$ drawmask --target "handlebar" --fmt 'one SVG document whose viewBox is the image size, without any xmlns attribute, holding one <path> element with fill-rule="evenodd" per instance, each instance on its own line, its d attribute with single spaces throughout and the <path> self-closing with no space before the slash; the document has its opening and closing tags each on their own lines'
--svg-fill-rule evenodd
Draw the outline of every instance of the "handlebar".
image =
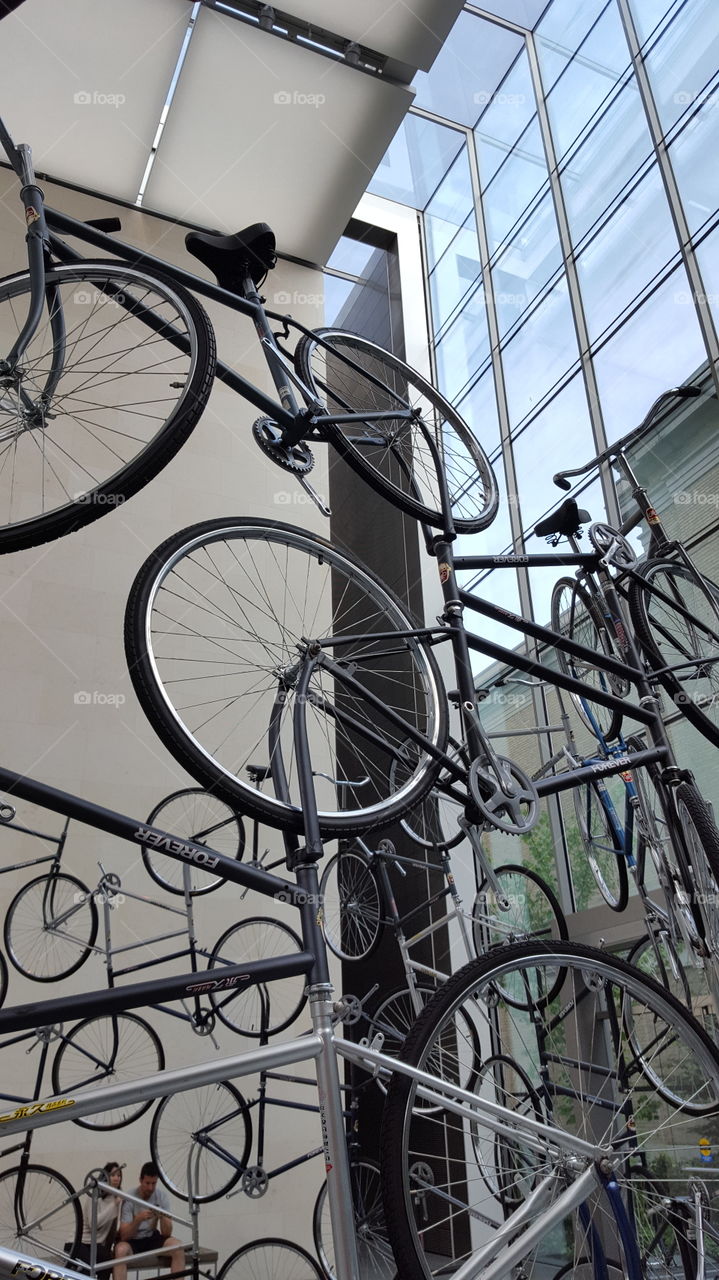
<svg viewBox="0 0 719 1280">
<path fill-rule="evenodd" d="M 553 483 L 564 491 L 572 489 L 569 477 L 581 476 L 610 458 L 619 454 L 632 444 L 636 443 L 650 428 L 657 413 L 664 403 L 674 398 L 686 399 L 699 397 L 702 393 L 701 388 L 688 385 L 669 389 L 660 395 L 652 405 L 640 425 L 581 467 L 556 473 L 553 477 Z"/>
</svg>

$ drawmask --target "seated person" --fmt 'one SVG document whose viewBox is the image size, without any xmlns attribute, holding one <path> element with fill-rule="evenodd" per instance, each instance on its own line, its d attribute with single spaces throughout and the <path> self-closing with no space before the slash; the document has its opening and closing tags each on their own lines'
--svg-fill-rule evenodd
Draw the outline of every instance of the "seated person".
<svg viewBox="0 0 719 1280">
<path fill-rule="evenodd" d="M 107 1262 L 112 1260 L 122 1202 L 121 1197 L 105 1191 L 100 1191 L 96 1213 L 96 1262 Z M 83 1230 L 81 1241 L 75 1252 L 75 1257 L 90 1266 L 91 1255 L 93 1207 L 92 1198 L 88 1195 L 83 1198 Z M 109 1161 L 103 1167 L 100 1174 L 101 1180 L 118 1189 L 122 1186 L 122 1168 L 116 1161 Z"/>
<path fill-rule="evenodd" d="M 129 1201 L 123 1201 L 119 1227 L 119 1238 L 115 1248 L 115 1258 L 119 1260 L 134 1254 L 163 1250 L 171 1250 L 170 1272 L 183 1272 L 185 1263 L 184 1249 L 176 1238 L 171 1235 L 172 1221 L 168 1213 L 170 1203 L 166 1191 L 158 1186 L 159 1171 L 156 1164 L 150 1160 L 141 1167 L 139 1184 L 132 1194 L 147 1203 L 148 1208 L 142 1208 Z M 115 1280 L 126 1280 L 127 1268 L 121 1261 L 113 1268 Z"/>
</svg>

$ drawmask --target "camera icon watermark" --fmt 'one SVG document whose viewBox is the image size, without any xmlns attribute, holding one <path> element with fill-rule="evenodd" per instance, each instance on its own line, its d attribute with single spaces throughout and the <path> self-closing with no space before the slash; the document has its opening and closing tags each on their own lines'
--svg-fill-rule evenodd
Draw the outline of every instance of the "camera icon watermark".
<svg viewBox="0 0 719 1280">
<path fill-rule="evenodd" d="M 326 95 L 319 93 L 306 93 L 298 91 L 280 90 L 273 93 L 273 100 L 276 105 L 301 106 L 308 106 L 316 108 L 323 106 L 326 102 Z"/>
<path fill-rule="evenodd" d="M 120 893 L 112 893 L 106 894 L 102 892 L 96 892 L 91 895 L 82 891 L 77 891 L 73 896 L 73 902 L 78 905 L 87 901 L 92 897 L 96 903 L 102 906 L 107 905 L 111 908 L 116 908 L 124 904 L 127 900 L 124 894 Z"/>
<path fill-rule="evenodd" d="M 302 489 L 294 490 L 283 490 L 275 492 L 273 499 L 274 505 L 304 505 L 313 504 L 314 501 L 312 497 Z M 319 500 L 326 506 L 326 501 L 323 495 L 319 494 Z"/>
<path fill-rule="evenodd" d="M 126 95 L 121 93 L 109 93 L 97 90 L 80 90 L 73 94 L 73 101 L 75 105 L 82 106 L 109 106 L 117 109 L 123 106 L 127 100 Z"/>
<path fill-rule="evenodd" d="M 273 303 L 277 306 L 308 305 L 323 305 L 325 298 L 324 293 L 306 293 L 298 291 L 291 292 L 284 290 L 280 290 L 273 295 Z"/>
<path fill-rule="evenodd" d="M 73 700 L 75 705 L 82 706 L 111 706 L 117 709 L 126 703 L 126 696 L 121 693 L 113 693 L 95 690 L 93 691 L 80 691 L 75 694 Z"/>
<path fill-rule="evenodd" d="M 78 289 L 73 295 L 72 300 L 75 305 L 93 307 L 103 305 L 110 305 L 123 306 L 127 300 L 126 295 L 119 291 L 111 293 L 99 290 Z"/>
<path fill-rule="evenodd" d="M 322 900 L 321 895 L 308 893 L 299 889 L 293 891 L 282 889 L 273 895 L 274 901 L 294 903 L 296 905 L 304 905 L 308 904 L 314 906 L 320 905 Z"/>
</svg>

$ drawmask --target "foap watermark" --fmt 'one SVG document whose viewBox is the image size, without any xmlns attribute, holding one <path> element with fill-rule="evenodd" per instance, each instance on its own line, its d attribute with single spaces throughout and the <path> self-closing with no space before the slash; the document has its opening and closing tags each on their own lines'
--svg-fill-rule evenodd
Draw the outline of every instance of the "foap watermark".
<svg viewBox="0 0 719 1280">
<path fill-rule="evenodd" d="M 320 905 L 322 901 L 321 895 L 317 894 L 312 894 L 300 889 L 282 889 L 273 895 L 274 901 L 293 903 L 296 905 L 304 905 L 308 904 L 314 906 Z"/>
<path fill-rule="evenodd" d="M 714 507 L 719 507 L 719 493 L 702 491 L 685 491 L 687 490 L 676 493 L 673 499 L 675 505 L 686 506 L 692 505 Z"/>
<path fill-rule="evenodd" d="M 275 505 L 303 505 L 314 504 L 313 496 L 301 489 L 278 491 L 274 494 L 273 501 Z M 318 495 L 320 501 L 325 505 L 327 504 L 322 494 Z"/>
<path fill-rule="evenodd" d="M 325 298 L 324 293 L 306 293 L 298 291 L 291 292 L 284 290 L 276 292 L 273 296 L 273 302 L 275 306 L 310 305 L 323 305 Z"/>
<path fill-rule="evenodd" d="M 107 905 L 111 908 L 115 908 L 124 904 L 127 900 L 124 894 L 120 893 L 112 893 L 94 892 L 92 896 L 95 902 L 102 906 Z M 73 896 L 73 901 L 77 904 L 81 904 L 88 900 L 89 895 L 82 891 L 78 891 Z"/>
<path fill-rule="evenodd" d="M 85 493 L 78 493 L 73 496 L 73 501 L 79 504 L 115 507 L 122 505 L 126 497 L 122 494 L 105 493 L 92 491 Z"/>
<path fill-rule="evenodd" d="M 114 706 L 116 709 L 125 704 L 126 700 L 126 696 L 121 693 L 114 693 L 97 690 L 92 691 L 80 691 L 75 694 L 73 700 L 76 706 Z"/>
<path fill-rule="evenodd" d="M 693 305 L 696 303 L 704 304 L 713 306 L 719 302 L 719 294 L 710 292 L 682 290 L 677 292 L 673 296 L 674 302 L 680 305 Z"/>
<path fill-rule="evenodd" d="M 326 102 L 326 95 L 319 93 L 307 93 L 296 90 L 291 91 L 287 90 L 279 90 L 274 93 L 273 100 L 276 105 L 301 106 L 307 106 L 317 108 L 323 106 Z"/>
<path fill-rule="evenodd" d="M 82 90 L 76 92 L 73 96 L 73 101 L 75 105 L 84 106 L 95 106 L 112 107 L 117 109 L 123 106 L 127 100 L 126 95 L 121 93 L 110 93 L 98 90 Z"/>
<path fill-rule="evenodd" d="M 125 294 L 120 291 L 111 293 L 100 290 L 79 289 L 72 295 L 72 300 L 75 305 L 93 307 L 101 305 L 112 305 L 123 306 L 127 300 Z"/>
<path fill-rule="evenodd" d="M 679 90 L 673 96 L 673 102 L 678 105 L 689 105 L 701 100 L 704 107 L 716 107 L 719 103 L 719 93 L 716 89 L 706 94 L 702 90 L 698 91 L 684 90 Z"/>
<path fill-rule="evenodd" d="M 473 98 L 473 102 L 477 105 L 487 105 L 491 102 L 498 105 L 507 106 L 516 106 L 523 105 L 526 101 L 526 95 L 519 93 L 512 93 L 483 90 L 474 93 Z"/>
</svg>

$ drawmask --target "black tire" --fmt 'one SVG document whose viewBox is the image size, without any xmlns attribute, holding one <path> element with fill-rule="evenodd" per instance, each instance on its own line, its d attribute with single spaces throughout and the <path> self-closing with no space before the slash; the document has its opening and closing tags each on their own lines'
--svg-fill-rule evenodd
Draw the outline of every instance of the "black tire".
<svg viewBox="0 0 719 1280">
<path fill-rule="evenodd" d="M 7 963 L 3 954 L 0 951 L 0 1007 L 4 1003 L 7 993 L 9 976 Z"/>
<path fill-rule="evenodd" d="M 332 413 L 399 411 L 408 406 L 421 409 L 422 421 L 439 450 L 447 480 L 452 515 L 457 533 L 472 533 L 486 528 L 497 514 L 498 490 L 492 467 L 482 447 L 461 417 L 431 384 L 397 358 L 366 339 L 337 329 L 325 329 L 300 337 L 294 359 L 300 376 Z M 348 463 L 380 494 L 414 518 L 442 528 L 445 522 L 438 493 L 436 468 L 419 422 L 372 422 L 323 425 L 328 437 Z"/>
<path fill-rule="evenodd" d="M 648 1088 L 647 1078 L 626 1053 L 620 1018 L 628 999 L 644 1001 L 655 1022 L 655 1064 L 662 1058 L 659 1075 L 695 1080 L 695 1097 L 719 1106 L 719 1054 L 710 1037 L 672 996 L 622 960 L 592 948 L 560 941 L 547 948 L 529 941 L 490 954 L 464 967 L 441 988 L 416 1022 L 402 1049 L 402 1062 L 441 1077 L 455 1089 L 461 1065 L 460 1017 L 473 1023 L 480 1043 L 490 1042 L 500 1027 L 504 1046 L 521 1048 L 526 1074 L 541 1083 L 542 1097 L 552 1102 L 548 1121 L 562 1137 L 556 1142 L 550 1132 L 537 1149 L 542 1181 L 557 1171 L 557 1188 L 539 1214 L 565 1189 L 566 1152 L 561 1149 L 586 1134 L 599 1150 L 602 1143 L 619 1150 L 612 1171 L 621 1192 L 631 1174 L 626 1168 L 627 1127 L 616 1122 L 631 1116 L 631 1156 L 640 1159 L 661 1152 L 674 1195 L 688 1193 L 693 1174 L 685 1168 L 684 1144 L 695 1142 L 696 1118 L 673 1109 Z M 491 1229 L 478 1238 L 494 1243 L 492 1225 L 498 1233 L 506 1225 L 501 1206 L 468 1161 L 469 1126 L 482 1123 L 481 1103 L 465 1114 L 446 1106 L 424 1113 L 416 1082 L 396 1072 L 390 1085 L 383 1118 L 381 1163 L 386 1223 L 402 1280 L 428 1280 L 432 1276 L 453 1274 L 471 1256 L 478 1276 L 483 1267 L 470 1226 L 478 1220 Z M 610 1202 L 602 1188 L 588 1189 L 579 1211 L 564 1211 L 568 1239 L 573 1239 L 576 1258 L 586 1254 L 587 1228 L 604 1222 Z M 522 975 L 545 966 L 560 967 L 568 977 L 550 1009 L 543 1005 L 517 1011 L 500 996 L 503 986 L 548 990 L 551 980 L 537 974 L 525 982 Z M 546 1275 L 545 1241 L 537 1237 L 524 1258 L 512 1258 L 530 1280 Z M 667 1148 L 666 1133 L 672 1131 L 672 1149 Z M 683 1052 L 675 1054 L 677 1035 Z M 492 1116 L 485 1127 L 494 1132 Z"/>
<path fill-rule="evenodd" d="M 86 1019 L 70 1029 L 64 1037 L 52 1063 L 52 1083 L 55 1094 L 66 1096 L 114 1084 L 120 1084 L 164 1070 L 165 1062 L 163 1047 L 155 1031 L 145 1020 L 130 1012 Z M 130 1101 L 110 1110 L 86 1116 L 75 1121 L 80 1127 L 96 1131 L 107 1131 L 121 1128 L 137 1120 L 149 1110 L 154 1100 Z"/>
<path fill-rule="evenodd" d="M 24 976 L 38 982 L 53 982 L 69 976 L 78 970 L 90 955 L 97 935 L 98 917 L 96 905 L 87 888 L 81 881 L 63 872 L 56 875 L 38 877 L 27 884 L 15 895 L 8 909 L 4 925 L 4 937 L 6 953 L 14 967 Z"/>
<path fill-rule="evenodd" d="M 613 911 L 621 912 L 626 908 L 629 894 L 629 881 L 626 858 L 610 818 L 602 802 L 601 792 L 596 783 L 590 782 L 572 789 L 577 825 L 587 861 L 596 884 L 605 902 Z"/>
<path fill-rule="evenodd" d="M 292 1242 L 278 1238 L 263 1238 L 251 1242 L 232 1253 L 223 1265 L 216 1280 L 323 1280 L 322 1272 L 307 1251 Z"/>
<path fill-rule="evenodd" d="M 332 953 L 343 961 L 366 960 L 373 954 L 380 942 L 384 928 L 381 889 L 366 855 L 353 848 L 343 849 L 328 860 L 322 874 L 319 888 L 323 898 L 322 929 L 326 944 Z"/>
<path fill-rule="evenodd" d="M 64 1175 L 46 1166 L 34 1163 L 9 1169 L 0 1173 L 0 1245 L 55 1264 L 64 1262 L 66 1253 L 73 1254 L 81 1238 L 83 1224 L 79 1199 L 71 1199 L 76 1192 Z M 24 1229 L 27 1223 L 37 1223 L 36 1229 Z"/>
<path fill-rule="evenodd" d="M 237 993 L 210 995 L 211 1004 L 219 1019 L 230 1029 L 243 1036 L 256 1039 L 285 1030 L 300 1014 L 306 1003 L 306 976 L 301 974 L 271 983 L 255 984 Z M 304 950 L 300 938 L 292 929 L 281 921 L 266 917 L 246 919 L 228 928 L 217 941 L 208 963 L 209 969 L 292 954 Z"/>
<path fill-rule="evenodd" d="M 385 1038 L 380 1051 L 392 1057 L 399 1057 L 402 1052 L 403 1046 L 419 1015 L 415 1009 L 410 988 L 402 988 L 382 1000 L 369 1021 L 368 1037 L 370 1041 L 380 1032 Z M 460 1083 L 464 1089 L 475 1089 L 482 1058 L 481 1045 L 474 1035 L 471 1025 L 465 1021 L 463 1028 L 464 1042 L 470 1046 L 471 1051 L 466 1054 L 463 1062 Z M 436 993 L 437 988 L 417 983 L 416 991 L 422 1002 L 422 1011 L 430 1002 Z M 377 1083 L 381 1091 L 385 1094 L 387 1087 L 382 1077 L 378 1076 Z M 428 1112 L 432 1110 L 431 1103 L 426 1102 L 419 1104 Z"/>
<path fill-rule="evenodd" d="M 54 390 L 49 384 L 52 338 L 47 310 L 20 364 L 24 388 L 35 402 L 44 392 L 50 393 L 44 425 L 27 429 L 15 390 L 5 390 L 0 405 L 0 553 L 35 546 L 76 530 L 112 510 L 146 485 L 178 451 L 200 418 L 209 396 L 215 370 L 215 341 L 204 309 L 187 291 L 167 279 L 121 263 L 109 260 L 51 267 L 46 274 L 47 288 L 61 291 L 52 305 L 61 305 L 66 331 L 66 351 L 61 376 Z M 28 307 L 29 274 L 25 272 L 0 280 L 0 327 L 5 357 L 24 322 Z M 162 336 L 163 326 L 188 344 L 186 352 Z M 146 308 L 158 319 L 154 328 L 140 317 L 138 308 Z"/>
<path fill-rule="evenodd" d="M 540 1175 L 536 1153 L 522 1144 L 520 1140 L 497 1133 L 488 1133 L 480 1124 L 470 1128 L 475 1160 L 481 1176 L 497 1201 L 511 1212 L 527 1198 Z M 512 1100 L 521 1112 L 541 1122 L 546 1119 L 538 1091 L 519 1062 L 504 1054 L 499 1053 L 485 1057 L 478 1072 L 476 1091 L 481 1097 L 483 1084 L 489 1101 Z"/>
<path fill-rule="evenodd" d="M 695 784 L 684 781 L 678 786 L 676 794 L 676 810 L 687 851 L 693 883 L 693 909 L 695 918 L 700 923 L 702 935 L 710 957 L 719 956 L 719 833 L 704 799 Z"/>
<path fill-rule="evenodd" d="M 245 846 L 244 826 L 238 813 L 222 800 L 201 788 L 189 788 L 180 790 L 168 796 L 153 809 L 147 820 L 147 825 L 154 825 L 173 835 L 201 844 L 238 861 L 242 859 Z M 179 861 L 143 845 L 142 857 L 145 868 L 152 879 L 161 887 L 171 893 L 184 896 L 185 866 L 189 873 L 189 891 L 192 896 L 200 896 L 213 891 L 225 882 L 224 877 L 189 863 Z"/>
<path fill-rule="evenodd" d="M 551 597 L 551 626 L 553 631 L 588 648 L 611 657 L 620 658 L 616 644 L 592 598 L 575 578 L 563 578 L 556 583 Z M 629 682 L 596 668 L 589 662 L 557 649 L 557 658 L 561 672 L 613 696 L 626 697 L 631 687 Z M 618 737 L 622 721 L 622 713 L 572 693 L 572 700 L 583 723 L 592 734 L 596 733 L 592 716 L 606 742 Z"/>
<path fill-rule="evenodd" d="M 192 1174 L 196 1181 L 194 1196 L 200 1203 L 209 1203 L 228 1193 L 238 1182 L 249 1161 L 252 1138 L 252 1127 L 250 1113 L 243 1096 L 232 1083 L 225 1081 L 169 1095 L 160 1101 L 153 1117 L 150 1133 L 150 1150 L 164 1184 L 169 1190 L 184 1200 L 188 1200 L 188 1156 L 191 1148 L 196 1146 L 196 1135 L 201 1132 L 222 1150 L 214 1150 L 206 1141 L 199 1149 L 199 1158 L 192 1161 Z M 220 1151 L 226 1151 L 230 1158 L 224 1159 Z"/>
<path fill-rule="evenodd" d="M 680 563 L 660 559 L 647 561 L 636 569 L 639 578 L 632 581 L 629 592 L 629 603 L 632 620 L 639 642 L 650 664 L 678 710 L 714 745 L 719 745 L 719 586 Z M 692 623 L 670 604 L 670 600 L 682 605 L 695 618 Z M 652 586 L 664 593 L 668 601 L 651 594 Z M 679 666 L 691 660 L 697 660 L 694 667 Z M 715 613 L 705 591 L 716 604 Z M 674 665 L 679 670 L 666 670 Z"/>
<path fill-rule="evenodd" d="M 549 948 L 556 941 L 566 941 L 569 935 L 565 918 L 558 900 L 552 890 L 538 874 L 518 864 L 508 864 L 493 870 L 508 905 L 499 901 L 493 888 L 486 878 L 482 879 L 473 907 L 473 938 L 476 952 L 479 957 L 494 948 L 535 938 Z M 503 988 L 502 993 L 507 1003 L 517 1008 L 527 1008 L 526 999 L 519 990 L 511 991 Z M 550 988 L 542 997 L 548 1002 L 554 999 L 564 980 L 564 973 L 559 965 Z M 531 998 L 539 1000 L 540 994 L 533 990 Z"/>
<path fill-rule="evenodd" d="M 356 834 L 394 821 L 430 788 L 440 765 L 425 754 L 396 793 L 389 783 L 389 763 L 408 734 L 381 714 L 387 705 L 441 749 L 447 734 L 445 698 L 436 662 L 429 646 L 397 633 L 410 631 L 415 625 L 401 601 L 372 573 L 324 539 L 277 522 L 234 518 L 207 522 L 175 534 L 148 558 L 135 580 L 126 610 L 125 638 L 128 663 L 137 695 L 155 730 L 179 762 L 202 783 L 234 807 L 273 826 L 302 831 L 303 820 L 291 726 L 301 639 L 321 636 L 326 642 L 322 649 L 337 660 L 337 677 L 319 664 L 312 675 L 307 703 L 307 726 L 321 828 L 326 836 Z M 288 803 L 277 799 L 246 773 L 250 766 L 267 765 L 273 754 L 284 763 L 289 789 Z M 352 690 L 342 679 L 343 670 L 362 687 Z M 272 716 L 278 736 L 268 740 Z"/>
<path fill-rule="evenodd" d="M 385 1228 L 379 1165 L 372 1161 L 360 1160 L 350 1164 L 350 1175 L 360 1276 L 378 1280 L 395 1280 L 396 1266 Z M 313 1240 L 322 1271 L 327 1280 L 337 1280 L 326 1181 L 320 1189 L 313 1211 Z"/>
</svg>

